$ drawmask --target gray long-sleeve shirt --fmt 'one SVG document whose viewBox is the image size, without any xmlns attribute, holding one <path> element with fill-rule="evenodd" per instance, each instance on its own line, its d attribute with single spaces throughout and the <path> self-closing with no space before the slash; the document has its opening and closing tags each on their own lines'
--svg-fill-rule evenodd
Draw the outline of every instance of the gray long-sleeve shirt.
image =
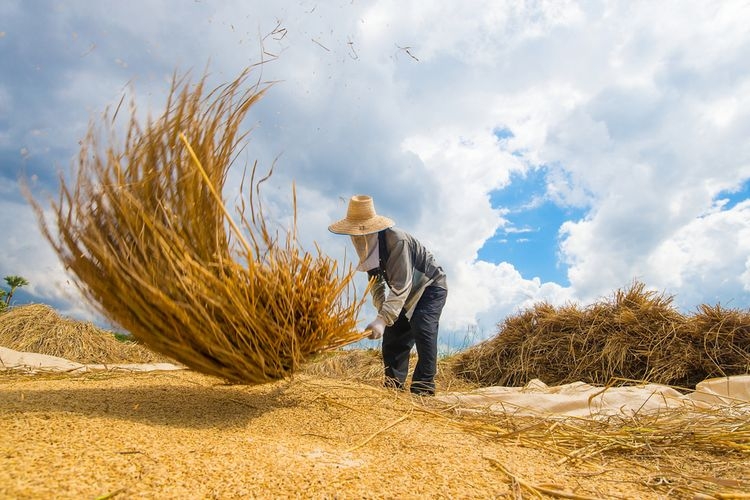
<svg viewBox="0 0 750 500">
<path fill-rule="evenodd" d="M 435 286 L 447 290 L 447 278 L 441 267 L 437 265 L 433 255 L 417 240 L 409 234 L 397 228 L 390 228 L 384 230 L 387 259 L 384 263 L 384 270 L 388 283 L 384 280 L 382 274 L 377 276 L 371 290 L 374 305 L 380 315 L 388 326 L 392 325 L 398 317 L 402 309 L 406 311 L 406 316 L 410 318 L 417 303 L 428 286 Z M 386 295 L 386 284 L 390 290 Z"/>
</svg>

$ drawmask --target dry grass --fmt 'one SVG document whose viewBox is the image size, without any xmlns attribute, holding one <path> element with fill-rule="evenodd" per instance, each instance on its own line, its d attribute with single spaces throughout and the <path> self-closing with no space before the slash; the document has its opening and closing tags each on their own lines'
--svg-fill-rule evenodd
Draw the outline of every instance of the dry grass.
<svg viewBox="0 0 750 500">
<path fill-rule="evenodd" d="M 550 385 L 582 381 L 598 385 L 627 385 L 637 381 L 660 383 L 687 391 L 700 381 L 712 377 L 750 373 L 750 313 L 702 305 L 694 315 L 685 316 L 675 310 L 670 297 L 646 290 L 642 283 L 635 282 L 629 289 L 616 291 L 609 299 L 584 307 L 569 305 L 557 308 L 545 303 L 535 305 L 502 323 L 497 336 L 456 355 L 449 364 L 455 375 L 482 386 L 522 386 L 535 377 Z M 654 413 L 598 419 L 564 418 L 522 418 L 488 413 L 461 419 L 463 427 L 490 438 L 545 450 L 558 458 L 558 463 L 585 462 L 604 469 L 615 467 L 641 471 L 644 484 L 665 495 L 677 498 L 742 498 L 750 488 L 750 470 L 746 464 L 750 449 L 750 407 L 746 404 L 708 410 L 692 409 L 672 409 Z M 549 493 L 503 471 L 525 491 L 537 495 Z"/>
<path fill-rule="evenodd" d="M 701 353 L 700 367 L 707 377 L 727 376 L 735 374 L 750 373 L 750 311 L 723 308 L 719 305 L 713 306 L 701 305 L 696 313 L 690 317 L 688 327 L 692 335 L 693 341 Z"/>
<path fill-rule="evenodd" d="M 0 376 L 0 395 L 7 404 L 0 406 L 0 431 L 12 435 L 11 443 L 23 443 L 23 447 L 3 449 L 0 459 L 0 498 L 96 498 L 113 493 L 115 498 L 383 498 L 512 498 L 510 481 L 496 469 L 499 463 L 535 487 L 602 498 L 659 498 L 639 483 L 640 475 L 616 468 L 590 476 L 591 467 L 578 463 L 556 464 L 548 451 L 489 439 L 452 424 L 452 418 L 426 408 L 418 398 L 356 383 L 299 375 L 289 381 L 253 386 L 228 385 L 190 371 L 146 374 L 113 374 L 105 379 L 87 374 L 55 380 L 32 378 L 7 381 Z"/>
<path fill-rule="evenodd" d="M 169 362 L 169 359 L 145 348 L 137 343 L 117 340 L 112 333 L 97 327 L 92 323 L 79 321 L 62 317 L 51 307 L 41 304 L 33 304 L 14 307 L 0 315 L 0 345 L 17 351 L 37 353 L 60 357 L 83 364 L 143 363 Z"/>
<path fill-rule="evenodd" d="M 576 418 L 533 418 L 494 414 L 464 414 L 432 398 L 412 398 L 405 394 L 382 389 L 382 359 L 378 350 L 339 350 L 318 355 L 301 368 L 302 375 L 283 385 L 261 386 L 262 393 L 274 394 L 272 400 L 286 413 L 271 420 L 285 422 L 271 432 L 240 425 L 243 444 L 251 431 L 274 443 L 292 433 L 297 441 L 288 444 L 293 455 L 303 454 L 309 436 L 325 436 L 325 443 L 342 436 L 341 427 L 345 422 L 356 422 L 356 434 L 348 435 L 341 449 L 347 454 L 367 453 L 379 443 L 390 443 L 389 453 L 401 453 L 414 447 L 414 431 L 394 441 L 393 433 L 410 424 L 422 432 L 427 426 L 433 430 L 422 438 L 421 457 L 435 460 L 441 450 L 454 450 L 457 440 L 465 442 L 470 434 L 481 438 L 469 452 L 465 445 L 461 457 L 450 451 L 455 464 L 473 460 L 474 466 L 501 472 L 494 480 L 521 495 L 573 498 L 620 498 L 616 491 L 628 492 L 624 496 L 650 498 L 737 498 L 750 487 L 750 467 L 746 466 L 750 448 L 750 423 L 747 419 L 749 409 L 743 406 L 714 410 L 676 410 L 599 420 Z M 171 374 L 158 373 L 127 376 L 133 391 L 106 390 L 107 397 L 123 398 L 122 408 L 114 412 L 117 419 L 138 419 L 142 410 L 159 409 L 157 430 L 147 426 L 139 432 L 161 432 L 165 415 L 195 413 L 212 424 L 205 426 L 212 432 L 232 418 L 232 412 L 224 414 L 214 402 L 230 390 L 231 396 L 224 404 L 233 407 L 239 400 L 254 413 L 263 403 L 262 395 L 251 396 L 237 391 L 252 390 L 210 382 L 211 387 L 197 393 L 190 382 L 166 404 L 162 388 L 147 390 L 157 380 L 196 379 L 190 372 Z M 93 401 L 83 415 L 104 411 L 109 418 L 113 416 L 95 404 L 104 392 L 89 393 L 93 384 L 123 381 L 121 373 L 42 376 L 2 376 L 2 384 L 22 384 L 27 388 L 7 401 L 29 401 L 28 413 L 62 411 L 65 426 L 69 426 L 82 398 Z M 56 328 L 46 316 L 49 308 L 29 307 L 15 330 Z M 445 367 L 450 360 L 441 360 L 436 384 L 440 390 L 460 390 L 461 380 Z M 69 328 L 49 337 L 48 343 L 90 342 L 87 337 L 78 338 L 78 328 Z M 63 384 L 66 379 L 72 382 L 35 399 L 25 393 L 32 385 L 50 383 Z M 305 387 L 303 398 L 281 403 L 276 399 Z M 152 488 L 179 488 L 164 477 L 154 481 Z M 537 453 L 535 460 L 519 465 L 519 454 Z M 323 411 L 321 419 L 307 415 L 319 406 Z M 186 400 L 212 409 L 197 411 Z M 203 440 L 184 433 L 179 441 Z M 378 425 L 361 426 L 374 419 L 378 415 Z M 178 428 L 196 426 L 182 421 Z M 446 441 L 435 441 L 438 431 Z M 91 428 L 87 422 L 85 432 L 90 438 Z M 205 481 L 222 482 L 207 475 Z M 302 418 L 304 425 L 289 424 Z M 214 472 L 224 479 L 221 467 Z M 60 396 L 68 404 L 52 400 Z M 136 389 L 145 393 L 134 398 Z M 440 461 L 443 472 L 447 463 Z M 23 312 L 23 307 L 10 312 Z"/>
<path fill-rule="evenodd" d="M 298 247 L 295 226 L 281 236 L 268 230 L 261 204 L 259 187 L 266 178 L 256 179 L 256 165 L 251 166 L 248 211 L 244 202 L 238 208 L 241 221 L 235 224 L 221 199 L 227 173 L 242 146 L 246 134 L 238 132 L 242 119 L 267 89 L 255 84 L 245 91 L 249 70 L 230 83 L 206 92 L 206 77 L 195 84 L 175 77 L 164 115 L 141 126 L 135 117 L 134 104 L 122 145 L 113 130 L 116 116 L 104 115 L 105 139 L 94 124 L 82 143 L 74 186 L 68 186 L 62 178 L 59 201 L 52 203 L 54 224 L 48 224 L 39 203 L 31 199 L 45 235 L 87 299 L 113 323 L 121 326 L 152 350 L 166 355 L 197 371 L 240 383 L 262 383 L 291 375 L 310 355 L 359 340 L 355 318 L 362 303 L 350 296 L 352 272 L 338 273 L 335 261 L 319 252 L 312 254 Z"/>
<path fill-rule="evenodd" d="M 620 468 L 641 472 L 644 484 L 672 498 L 747 498 L 739 495 L 750 490 L 750 468 L 746 459 L 750 454 L 750 422 L 747 418 L 750 408 L 746 405 L 732 408 L 705 410 L 670 409 L 663 412 L 602 420 L 573 418 L 542 418 L 512 417 L 490 413 L 460 418 L 457 422 L 463 429 L 498 441 L 511 443 L 548 452 L 556 464 L 574 463 L 585 464 L 601 469 Z M 529 485 L 528 490 L 532 492 L 535 488 Z"/>
<path fill-rule="evenodd" d="M 666 495 L 671 498 L 735 498 L 750 487 L 750 468 L 744 464 L 750 452 L 750 422 L 747 418 L 750 408 L 746 405 L 712 409 L 671 409 L 656 413 L 611 417 L 606 420 L 568 417 L 547 418 L 521 417 L 495 413 L 468 413 L 435 399 L 412 400 L 414 407 L 403 411 L 416 412 L 421 420 L 427 416 L 440 419 L 459 430 L 481 436 L 491 441 L 544 452 L 549 456 L 548 463 L 557 466 L 572 465 L 593 471 L 590 476 L 606 480 L 611 471 L 624 470 L 633 471 L 641 477 L 641 485 L 657 495 Z M 346 350 L 325 354 L 305 367 L 304 374 L 344 381 L 359 381 L 375 386 L 382 385 L 382 359 L 378 351 Z M 521 492 L 537 496 L 569 498 L 592 498 L 583 494 L 578 495 L 525 478 L 511 465 L 500 463 L 486 457 Z M 468 384 L 448 369 L 452 361 L 449 357 L 441 362 L 436 383 L 439 391 L 470 389 Z M 355 404 L 347 402 L 352 411 L 363 411 Z"/>
<path fill-rule="evenodd" d="M 380 351 L 372 349 L 364 350 L 356 349 L 351 350 L 340 350 L 324 353 L 318 356 L 305 366 L 302 371 L 306 374 L 340 380 L 354 380 L 374 385 L 381 385 L 383 380 L 383 363 Z"/>
<path fill-rule="evenodd" d="M 308 375 L 328 378 L 337 380 L 362 382 L 377 387 L 382 387 L 384 378 L 384 368 L 381 350 L 372 349 L 342 349 L 335 351 L 324 353 L 314 359 L 304 367 L 303 372 Z M 456 376 L 451 370 L 451 358 L 443 358 L 438 360 L 437 373 L 435 379 L 436 390 L 443 392 L 467 390 L 476 388 L 476 384 L 471 384 L 464 379 Z M 412 353 L 410 363 L 410 371 L 407 378 L 411 376 L 416 364 L 416 354 Z"/>
<path fill-rule="evenodd" d="M 750 313 L 702 306 L 697 314 L 686 317 L 674 308 L 671 297 L 646 290 L 644 284 L 636 282 L 629 289 L 616 291 L 611 297 L 584 308 L 574 304 L 557 307 L 542 302 L 506 319 L 500 326 L 496 336 L 455 356 L 451 367 L 458 376 L 483 386 L 522 386 L 536 377 L 551 386 L 581 381 L 598 385 L 621 384 L 643 381 L 683 387 L 693 387 L 696 383 L 713 376 L 750 373 Z"/>
</svg>

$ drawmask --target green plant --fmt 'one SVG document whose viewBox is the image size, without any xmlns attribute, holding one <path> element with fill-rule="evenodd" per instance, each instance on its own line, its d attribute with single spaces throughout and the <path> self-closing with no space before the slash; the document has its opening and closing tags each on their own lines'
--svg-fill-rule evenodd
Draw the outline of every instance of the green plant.
<svg viewBox="0 0 750 500">
<path fill-rule="evenodd" d="M 119 342 L 131 343 L 135 342 L 135 339 L 131 335 L 127 333 L 117 332 L 112 332 L 112 333 L 116 340 L 121 341 Z"/>
<path fill-rule="evenodd" d="M 10 275 L 5 277 L 6 284 L 10 287 L 9 291 L 0 288 L 0 312 L 5 311 L 8 307 L 16 289 L 29 284 L 28 280 L 20 276 Z"/>
<path fill-rule="evenodd" d="M 10 288 L 10 290 L 7 294 L 5 301 L 6 306 L 9 305 L 11 299 L 16 289 L 29 284 L 28 280 L 20 276 L 11 275 L 4 278 L 7 284 Z"/>
</svg>

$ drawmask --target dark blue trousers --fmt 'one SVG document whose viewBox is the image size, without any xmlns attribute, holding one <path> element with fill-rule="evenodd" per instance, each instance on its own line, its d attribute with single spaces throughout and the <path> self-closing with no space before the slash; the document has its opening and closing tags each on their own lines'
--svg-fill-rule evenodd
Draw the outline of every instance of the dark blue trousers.
<svg viewBox="0 0 750 500">
<path fill-rule="evenodd" d="M 393 325 L 385 328 L 382 345 L 382 351 L 385 368 L 385 385 L 403 390 L 408 372 L 410 351 L 416 345 L 418 359 L 414 371 L 410 388 L 411 392 L 417 394 L 434 394 L 435 390 L 434 378 L 436 374 L 437 360 L 437 346 L 439 319 L 447 297 L 447 290 L 438 287 L 428 286 L 424 291 L 410 319 L 408 320 L 403 310 Z"/>
</svg>

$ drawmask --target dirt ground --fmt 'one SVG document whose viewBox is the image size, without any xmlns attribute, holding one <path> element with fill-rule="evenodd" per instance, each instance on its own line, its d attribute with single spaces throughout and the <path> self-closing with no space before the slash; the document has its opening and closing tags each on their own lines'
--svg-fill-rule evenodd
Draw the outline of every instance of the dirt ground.
<svg viewBox="0 0 750 500">
<path fill-rule="evenodd" d="M 31 375 L 0 373 L 0 498 L 118 499 L 133 498 L 405 498 L 678 498 L 668 486 L 669 470 L 697 464 L 687 456 L 684 464 L 658 463 L 636 468 L 609 462 L 565 463 L 547 448 L 523 446 L 512 439 L 495 439 L 480 435 L 432 402 L 370 385 L 308 375 L 281 382 L 254 387 L 225 384 L 220 380 L 188 371 L 140 373 L 103 372 L 78 375 Z M 701 457 L 702 468 L 727 467 L 728 462 L 720 457 Z M 732 458 L 733 473 L 750 476 L 750 467 Z"/>
</svg>

